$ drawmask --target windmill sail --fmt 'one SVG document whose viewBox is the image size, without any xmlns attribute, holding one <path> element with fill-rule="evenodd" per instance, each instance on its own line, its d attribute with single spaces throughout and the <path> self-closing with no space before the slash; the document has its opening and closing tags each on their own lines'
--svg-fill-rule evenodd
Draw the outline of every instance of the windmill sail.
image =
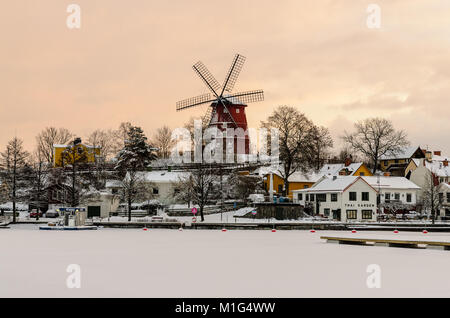
<svg viewBox="0 0 450 318">
<path fill-rule="evenodd" d="M 194 97 L 177 102 L 176 106 L 176 110 L 179 111 L 188 108 L 203 104 L 210 103 L 216 100 L 215 98 L 213 99 L 211 98 L 211 94 L 207 93 L 209 94 L 205 94 Z"/>
<path fill-rule="evenodd" d="M 193 67 L 194 70 L 207 86 L 215 96 L 219 97 L 218 92 L 220 92 L 221 86 L 215 78 L 201 61 L 198 61 Z"/>
<path fill-rule="evenodd" d="M 233 89 L 239 75 L 241 71 L 246 58 L 240 54 L 236 54 L 236 55 L 233 61 L 226 77 L 223 85 L 223 89 L 221 95 L 226 91 L 230 93 Z"/>
</svg>

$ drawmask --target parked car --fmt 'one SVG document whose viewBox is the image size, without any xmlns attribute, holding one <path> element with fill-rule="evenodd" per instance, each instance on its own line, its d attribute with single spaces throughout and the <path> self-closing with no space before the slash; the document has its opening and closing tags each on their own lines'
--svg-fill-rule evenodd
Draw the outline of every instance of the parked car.
<svg viewBox="0 0 450 318">
<path fill-rule="evenodd" d="M 55 210 L 48 210 L 45 214 L 47 218 L 55 218 L 59 217 L 59 212 L 58 212 Z"/>
<path fill-rule="evenodd" d="M 30 213 L 30 215 L 28 216 L 32 217 L 30 218 L 37 217 L 38 213 L 36 209 L 33 209 Z M 43 213 L 39 211 L 39 217 L 42 217 L 43 215 Z"/>
</svg>

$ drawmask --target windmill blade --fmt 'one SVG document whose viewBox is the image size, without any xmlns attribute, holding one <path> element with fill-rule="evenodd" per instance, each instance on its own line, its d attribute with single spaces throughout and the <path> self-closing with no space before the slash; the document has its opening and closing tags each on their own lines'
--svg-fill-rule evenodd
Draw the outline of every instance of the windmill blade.
<svg viewBox="0 0 450 318">
<path fill-rule="evenodd" d="M 203 125 L 207 127 L 209 126 L 215 113 L 215 107 L 208 107 L 207 111 L 203 117 L 202 122 L 203 120 Z"/>
<path fill-rule="evenodd" d="M 215 78 L 201 61 L 200 61 L 195 64 L 194 64 L 193 68 L 194 70 L 204 82 L 214 95 L 218 97 L 219 95 L 216 93 L 219 92 L 221 88 L 221 86 Z"/>
<path fill-rule="evenodd" d="M 223 85 L 223 89 L 221 95 L 222 96 L 225 91 L 230 92 L 232 91 L 239 75 L 241 71 L 246 58 L 240 54 L 236 54 L 236 55 L 233 61 L 226 77 Z"/>
<path fill-rule="evenodd" d="M 203 104 L 210 103 L 211 103 L 217 99 L 211 99 L 211 94 L 207 93 L 209 94 L 205 94 L 194 97 L 180 101 L 176 103 L 176 110 L 179 111 L 188 108 Z"/>
<path fill-rule="evenodd" d="M 227 96 L 227 100 L 231 101 L 234 104 L 246 104 L 255 102 L 259 102 L 264 100 L 264 94 L 263 90 L 253 90 L 255 91 L 250 91 L 237 93 L 229 96 Z"/>
</svg>

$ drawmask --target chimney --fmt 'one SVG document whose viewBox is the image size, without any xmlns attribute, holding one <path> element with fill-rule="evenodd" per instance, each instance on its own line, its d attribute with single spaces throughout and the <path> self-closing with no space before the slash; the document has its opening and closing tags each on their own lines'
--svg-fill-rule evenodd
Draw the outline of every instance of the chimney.
<svg viewBox="0 0 450 318">
<path fill-rule="evenodd" d="M 347 167 L 352 163 L 352 159 L 348 157 L 347 157 L 344 162 L 345 166 L 346 167 Z"/>
<path fill-rule="evenodd" d="M 443 161 L 443 165 L 444 167 L 448 167 L 448 160 L 447 159 Z"/>
<path fill-rule="evenodd" d="M 434 151 L 434 155 L 437 156 L 441 156 L 441 151 Z"/>
<path fill-rule="evenodd" d="M 78 137 L 74 139 L 73 144 L 76 145 L 77 145 L 81 143 L 81 139 L 82 138 Z"/>
<path fill-rule="evenodd" d="M 392 176 L 391 175 L 391 173 L 389 172 L 384 172 L 383 176 L 388 177 Z"/>
<path fill-rule="evenodd" d="M 346 176 L 347 174 L 345 169 L 341 169 L 343 170 L 339 171 L 339 175 L 342 176 Z"/>
<path fill-rule="evenodd" d="M 337 179 L 337 176 L 333 176 L 333 181 Z"/>
<path fill-rule="evenodd" d="M 425 155 L 425 157 L 427 161 L 431 161 L 432 159 L 432 153 L 431 151 L 427 151 Z"/>
</svg>

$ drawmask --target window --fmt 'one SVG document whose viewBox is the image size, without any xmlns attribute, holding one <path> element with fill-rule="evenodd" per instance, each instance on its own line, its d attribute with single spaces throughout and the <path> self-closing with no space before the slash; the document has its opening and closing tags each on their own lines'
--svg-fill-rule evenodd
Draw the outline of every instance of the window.
<svg viewBox="0 0 450 318">
<path fill-rule="evenodd" d="M 314 194 L 310 194 L 310 201 L 315 201 L 315 195 Z"/>
<path fill-rule="evenodd" d="M 331 193 L 331 201 L 333 202 L 337 202 L 337 193 Z"/>
<path fill-rule="evenodd" d="M 305 201 L 309 201 L 309 194 L 306 194 L 306 196 Z"/>
<path fill-rule="evenodd" d="M 326 194 L 317 194 L 316 197 L 317 197 L 317 201 L 322 202 L 326 202 L 327 198 Z"/>
<path fill-rule="evenodd" d="M 386 193 L 385 196 L 385 200 L 388 201 L 390 200 L 390 196 L 391 194 L 390 193 Z"/>
<path fill-rule="evenodd" d="M 330 209 L 329 208 L 325 208 L 324 211 L 324 216 L 329 216 L 330 214 Z"/>
<path fill-rule="evenodd" d="M 443 193 L 439 193 L 439 203 L 443 203 Z"/>
<path fill-rule="evenodd" d="M 346 211 L 347 215 L 347 219 L 357 219 L 357 210 L 348 210 Z"/>
<path fill-rule="evenodd" d="M 446 197 L 447 195 L 447 202 L 450 203 L 450 192 L 447 192 Z"/>
<path fill-rule="evenodd" d="M 282 193 L 283 191 L 283 186 L 282 185 L 278 185 L 278 193 Z"/>
<path fill-rule="evenodd" d="M 298 193 L 297 198 L 300 202 L 301 201 L 303 200 L 303 194 L 302 193 Z"/>
<path fill-rule="evenodd" d="M 412 202 L 412 194 L 411 193 L 407 193 L 406 197 L 406 201 L 409 203 Z"/>
<path fill-rule="evenodd" d="M 308 185 L 304 185 L 305 190 L 306 188 L 310 188 L 309 187 Z"/>
<path fill-rule="evenodd" d="M 397 200 L 400 200 L 400 194 L 399 193 L 395 193 L 394 197 L 396 201 Z"/>
<path fill-rule="evenodd" d="M 372 216 L 373 214 L 372 210 L 362 210 L 362 219 L 372 219 Z"/>
<path fill-rule="evenodd" d="M 349 200 L 351 201 L 355 201 L 357 200 L 357 196 L 356 192 L 349 192 Z"/>
<path fill-rule="evenodd" d="M 364 172 L 360 172 L 359 176 L 360 175 L 361 176 L 365 176 L 365 173 Z"/>
<path fill-rule="evenodd" d="M 159 189 L 157 188 L 153 188 L 153 194 L 157 195 L 158 193 L 159 195 Z"/>
<path fill-rule="evenodd" d="M 369 192 L 362 192 L 362 201 L 369 201 Z"/>
</svg>

